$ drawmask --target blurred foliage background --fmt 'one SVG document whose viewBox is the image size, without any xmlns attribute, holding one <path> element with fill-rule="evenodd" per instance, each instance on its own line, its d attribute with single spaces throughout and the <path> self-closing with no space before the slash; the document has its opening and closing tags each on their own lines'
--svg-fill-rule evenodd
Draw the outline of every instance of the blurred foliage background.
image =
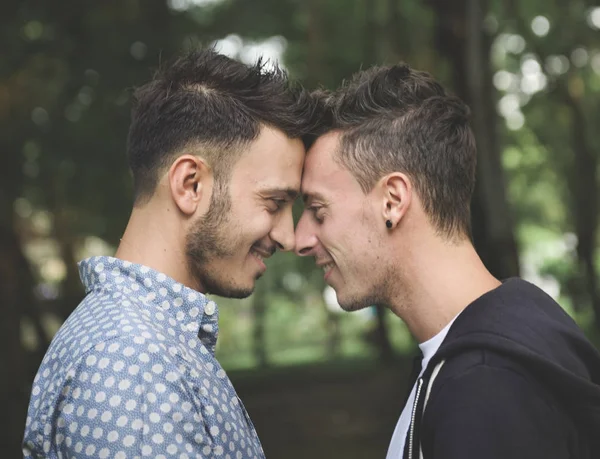
<svg viewBox="0 0 600 459">
<path fill-rule="evenodd" d="M 148 80 L 160 62 L 190 47 L 214 44 L 220 52 L 250 63 L 262 54 L 278 62 L 307 87 L 334 87 L 360 67 L 402 61 L 432 73 L 471 106 L 479 151 L 478 184 L 472 205 L 474 240 L 487 266 L 497 277 L 524 276 L 555 297 L 595 341 L 600 329 L 600 295 L 598 291 L 598 165 L 600 141 L 593 126 L 600 126 L 600 7 L 590 0 L 304 0 L 151 0 L 61 1 L 5 0 L 0 4 L 0 289 L 0 394 L 5 412 L 1 419 L 0 450 L 5 458 L 18 458 L 31 382 L 51 338 L 83 296 L 75 262 L 90 255 L 113 254 L 131 208 L 131 184 L 124 157 L 131 89 Z M 273 258 L 253 297 L 240 301 L 221 299 L 218 356 L 233 379 L 255 423 L 268 457 L 292 458 L 383 457 L 400 410 L 409 358 L 415 346 L 401 321 L 376 308 L 353 314 L 342 313 L 311 261 L 282 253 Z"/>
</svg>

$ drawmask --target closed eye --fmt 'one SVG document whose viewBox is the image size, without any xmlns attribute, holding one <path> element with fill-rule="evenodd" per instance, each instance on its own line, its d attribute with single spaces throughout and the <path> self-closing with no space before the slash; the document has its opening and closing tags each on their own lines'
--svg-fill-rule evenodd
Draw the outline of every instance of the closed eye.
<svg viewBox="0 0 600 459">
<path fill-rule="evenodd" d="M 271 198 L 270 200 L 269 198 L 270 204 L 268 207 L 269 212 L 274 213 L 278 212 L 279 211 L 284 207 L 286 206 L 289 201 L 285 199 Z"/>
<path fill-rule="evenodd" d="M 321 206 L 314 206 L 314 205 L 307 208 L 310 212 L 312 212 L 314 218 L 318 223 L 322 223 L 324 219 L 324 215 L 323 214 L 324 208 Z"/>
</svg>

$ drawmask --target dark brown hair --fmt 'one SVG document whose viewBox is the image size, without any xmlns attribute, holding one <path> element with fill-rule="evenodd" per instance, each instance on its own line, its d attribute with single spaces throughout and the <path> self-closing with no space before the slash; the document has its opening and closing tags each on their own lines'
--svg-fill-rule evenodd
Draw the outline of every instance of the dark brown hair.
<svg viewBox="0 0 600 459">
<path fill-rule="evenodd" d="M 304 90 L 289 83 L 286 73 L 276 66 L 267 66 L 260 60 L 252 67 L 208 49 L 191 52 L 177 59 L 157 72 L 153 80 L 135 91 L 132 118 L 128 139 L 128 162 L 134 178 L 135 200 L 138 204 L 152 197 L 159 178 L 159 172 L 169 165 L 186 147 L 206 158 L 213 170 L 216 182 L 222 180 L 243 151 L 243 147 L 258 137 L 262 124 L 281 130 L 290 138 L 301 138 L 310 131 L 315 101 Z"/>
<path fill-rule="evenodd" d="M 470 203 L 475 184 L 476 152 L 475 138 L 469 124 L 470 110 L 460 99 L 450 94 L 426 72 L 417 71 L 404 64 L 384 67 L 374 67 L 356 74 L 333 93 L 320 95 L 322 132 L 339 129 L 342 133 L 336 159 L 354 175 L 365 193 L 369 192 L 380 178 L 396 171 L 406 173 L 412 180 L 426 212 L 439 232 L 451 237 L 461 234 L 470 236 Z"/>
</svg>

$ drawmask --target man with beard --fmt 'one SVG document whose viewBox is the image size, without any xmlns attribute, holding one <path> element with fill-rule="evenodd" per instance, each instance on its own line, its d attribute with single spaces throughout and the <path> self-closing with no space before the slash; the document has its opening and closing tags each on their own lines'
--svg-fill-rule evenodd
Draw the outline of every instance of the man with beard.
<svg viewBox="0 0 600 459">
<path fill-rule="evenodd" d="M 299 191 L 304 155 L 302 136 L 309 130 L 312 116 L 311 101 L 302 91 L 291 88 L 283 72 L 259 64 L 249 67 L 210 50 L 189 53 L 158 73 L 153 81 L 136 90 L 128 141 L 128 158 L 134 181 L 134 207 L 115 257 L 96 257 L 82 261 L 78 267 L 87 295 L 60 329 L 47 352 L 33 384 L 23 446 L 25 457 L 202 457 L 263 458 L 263 450 L 249 417 L 214 353 L 218 328 L 218 306 L 204 294 L 241 298 L 251 295 L 256 281 L 266 270 L 264 260 L 278 250 L 294 249 L 292 203 Z"/>
<path fill-rule="evenodd" d="M 317 265 L 323 268 L 325 281 L 335 289 L 339 304 L 349 312 L 375 304 L 384 305 L 405 322 L 422 351 L 415 377 L 388 449 L 388 459 L 480 459 L 590 459 L 600 457 L 600 355 L 562 308 L 540 289 L 516 277 L 500 283 L 485 267 L 471 243 L 469 207 L 475 181 L 476 151 L 467 105 L 447 93 L 430 75 L 399 65 L 362 71 L 325 101 L 324 131 L 307 153 L 302 180 L 302 191 L 306 208 L 296 228 L 296 250 L 299 255 L 315 256 Z"/>
</svg>

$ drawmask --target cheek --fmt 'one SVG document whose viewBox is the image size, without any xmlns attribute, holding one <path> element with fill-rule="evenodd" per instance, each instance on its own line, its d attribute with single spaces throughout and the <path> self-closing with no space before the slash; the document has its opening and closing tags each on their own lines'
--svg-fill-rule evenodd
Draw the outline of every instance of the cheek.
<svg viewBox="0 0 600 459">
<path fill-rule="evenodd" d="M 261 225 L 261 221 L 266 217 L 262 216 L 266 212 L 263 206 L 258 206 L 256 202 L 245 197 L 243 197 L 233 204 L 230 214 L 232 218 L 230 218 L 237 233 L 243 236 L 252 231 L 256 231 L 256 227 Z"/>
<path fill-rule="evenodd" d="M 252 244 L 261 239 L 265 238 L 271 231 L 274 225 L 274 219 L 272 215 L 263 208 L 257 209 L 252 213 L 249 213 L 246 217 L 240 220 L 237 227 L 243 239 Z"/>
<path fill-rule="evenodd" d="M 377 249 L 377 244 L 375 240 L 375 236 L 371 230 L 359 222 L 355 222 L 354 224 L 348 223 L 348 227 L 352 230 L 344 230 L 343 246 L 346 252 L 346 256 L 350 257 L 361 265 L 369 267 L 373 261 L 377 258 L 379 253 Z"/>
<path fill-rule="evenodd" d="M 326 251 L 330 253 L 335 258 L 338 263 L 347 260 L 357 253 L 358 249 L 357 245 L 359 240 L 355 232 L 354 225 L 349 221 L 326 222 L 326 221 L 321 227 L 319 233 L 319 239 Z"/>
</svg>

